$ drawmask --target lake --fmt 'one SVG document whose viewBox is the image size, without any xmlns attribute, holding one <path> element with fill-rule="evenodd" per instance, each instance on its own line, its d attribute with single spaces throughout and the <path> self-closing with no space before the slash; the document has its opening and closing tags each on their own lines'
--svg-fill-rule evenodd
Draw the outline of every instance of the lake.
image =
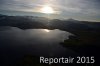
<svg viewBox="0 0 100 66">
<path fill-rule="evenodd" d="M 57 56 L 68 56 L 77 55 L 77 53 L 70 49 L 66 48 L 65 48 L 59 44 L 61 43 L 59 42 L 63 42 L 65 39 L 69 39 L 69 36 L 74 35 L 66 31 L 62 31 L 58 29 L 51 30 L 45 29 L 29 29 L 23 30 L 16 27 L 11 27 L 7 26 L 9 27 L 0 27 L 0 50 L 1 56 L 0 56 L 5 62 L 6 61 L 11 61 L 17 59 L 15 58 L 23 57 L 25 55 L 41 56 L 46 56 L 48 57 L 55 56 L 59 57 Z M 6 60 L 3 59 L 8 59 Z"/>
</svg>

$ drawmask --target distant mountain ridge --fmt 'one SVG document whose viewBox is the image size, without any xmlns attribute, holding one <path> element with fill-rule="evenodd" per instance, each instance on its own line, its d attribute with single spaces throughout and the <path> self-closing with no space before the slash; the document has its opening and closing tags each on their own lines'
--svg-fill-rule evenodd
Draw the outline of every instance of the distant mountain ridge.
<svg viewBox="0 0 100 66">
<path fill-rule="evenodd" d="M 76 31 L 82 31 L 89 30 L 87 31 L 94 30 L 99 30 L 100 29 L 100 25 L 99 27 L 100 23 L 99 22 L 95 22 L 83 21 L 79 21 L 71 18 L 66 20 L 54 19 L 50 19 L 43 17 L 28 16 L 9 16 L 0 14 L 0 26 L 8 26 L 17 27 L 23 29 L 38 28 L 54 29 L 68 30 L 71 31 L 69 30 Z"/>
</svg>

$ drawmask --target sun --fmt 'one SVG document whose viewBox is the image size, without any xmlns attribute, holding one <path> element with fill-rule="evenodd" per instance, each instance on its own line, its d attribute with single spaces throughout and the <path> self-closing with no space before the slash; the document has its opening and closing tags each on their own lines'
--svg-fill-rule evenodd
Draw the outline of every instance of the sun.
<svg viewBox="0 0 100 66">
<path fill-rule="evenodd" d="M 44 31 L 48 33 L 49 32 L 51 31 L 47 29 L 44 29 Z"/>
<path fill-rule="evenodd" d="M 47 6 L 43 6 L 41 9 L 41 13 L 49 14 L 53 14 L 54 13 L 54 9 L 52 7 L 45 5 Z"/>
</svg>

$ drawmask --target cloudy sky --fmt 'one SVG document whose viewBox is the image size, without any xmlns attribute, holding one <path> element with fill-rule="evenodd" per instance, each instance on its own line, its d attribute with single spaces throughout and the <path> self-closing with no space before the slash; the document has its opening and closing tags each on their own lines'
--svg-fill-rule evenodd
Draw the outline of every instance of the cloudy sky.
<svg viewBox="0 0 100 66">
<path fill-rule="evenodd" d="M 60 13 L 56 15 L 59 15 L 59 18 L 67 18 L 65 19 L 70 18 L 72 18 L 80 20 L 84 20 L 95 21 L 100 21 L 100 0 L 0 0 L 0 13 L 4 13 L 6 10 L 6 12 L 8 11 L 9 13 L 10 14 L 12 14 L 12 12 L 10 12 L 9 11 L 16 11 L 17 16 L 19 13 L 19 12 L 17 14 L 17 11 L 30 12 L 34 14 L 37 13 L 38 13 L 39 9 L 43 7 L 45 5 L 50 5 L 54 10 L 59 12 Z"/>
</svg>

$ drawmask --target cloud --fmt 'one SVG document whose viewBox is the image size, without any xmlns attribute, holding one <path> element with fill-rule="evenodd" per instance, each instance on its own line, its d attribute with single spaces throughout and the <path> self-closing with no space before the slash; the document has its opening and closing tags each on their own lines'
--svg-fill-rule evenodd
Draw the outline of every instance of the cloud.
<svg viewBox="0 0 100 66">
<path fill-rule="evenodd" d="M 25 11 L 33 11 L 34 12 L 35 11 L 36 12 L 38 8 L 42 7 L 44 5 L 48 4 L 54 8 L 55 10 L 60 11 L 62 15 L 65 14 L 63 15 L 68 15 L 65 13 L 73 14 L 71 13 L 75 13 L 72 15 L 76 16 L 74 14 L 76 13 L 77 16 L 77 12 L 78 13 L 82 15 L 87 15 L 91 17 L 92 16 L 97 16 L 98 15 L 99 17 L 100 13 L 99 14 L 100 10 L 100 6 L 99 8 L 100 4 L 100 0 L 0 0 L 0 9 L 3 10 L 10 10 Z"/>
</svg>

